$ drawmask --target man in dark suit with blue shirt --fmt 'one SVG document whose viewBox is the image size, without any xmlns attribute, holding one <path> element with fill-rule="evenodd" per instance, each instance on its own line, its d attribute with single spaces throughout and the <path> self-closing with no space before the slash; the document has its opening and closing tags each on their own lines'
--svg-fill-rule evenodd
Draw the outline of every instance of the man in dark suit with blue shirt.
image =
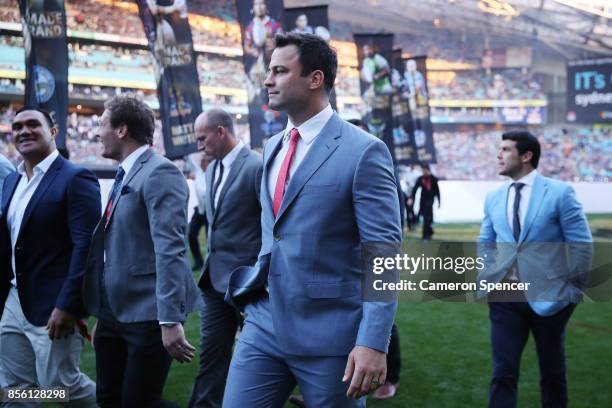
<svg viewBox="0 0 612 408">
<path fill-rule="evenodd" d="M 90 171 L 74 165 L 60 156 L 55 145 L 56 128 L 48 113 L 39 109 L 26 107 L 17 112 L 12 125 L 15 146 L 24 159 L 16 171 L 6 178 L 2 194 L 2 216 L 0 220 L 0 313 L 0 362 L 4 376 L 1 387 L 68 387 L 71 406 L 95 407 L 95 384 L 79 370 L 79 358 L 83 343 L 79 320 L 86 316 L 81 291 L 85 263 L 92 233 L 101 211 L 99 184 L 94 174 Z"/>
</svg>

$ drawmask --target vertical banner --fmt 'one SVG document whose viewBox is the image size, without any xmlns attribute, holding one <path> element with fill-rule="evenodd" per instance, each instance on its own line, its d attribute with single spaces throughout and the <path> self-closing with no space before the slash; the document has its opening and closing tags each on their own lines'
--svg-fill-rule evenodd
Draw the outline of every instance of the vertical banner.
<svg viewBox="0 0 612 408">
<path fill-rule="evenodd" d="M 428 95 L 427 80 L 426 57 L 415 57 L 413 58 L 403 59 L 404 71 L 402 77 L 402 98 L 408 102 L 410 120 L 405 125 L 406 131 L 416 147 L 418 162 L 425 163 L 436 163 L 436 159 L 433 135 L 433 129 L 430 117 L 430 112 Z"/>
<path fill-rule="evenodd" d="M 393 49 L 392 71 L 391 76 L 393 89 L 392 100 L 392 111 L 394 123 L 393 133 L 394 155 L 397 164 L 406 165 L 418 163 L 417 150 L 414 137 L 414 126 L 409 105 L 408 94 L 405 90 L 405 83 L 404 79 L 405 67 L 402 57 L 402 49 Z"/>
<path fill-rule="evenodd" d="M 26 75 L 24 101 L 25 105 L 37 107 L 49 111 L 58 127 L 56 142 L 57 147 L 61 149 L 65 148 L 65 143 L 67 123 L 68 89 L 68 55 L 66 29 L 66 14 L 63 0 L 46 0 L 42 1 L 28 0 L 19 0 L 25 49 Z"/>
<path fill-rule="evenodd" d="M 236 7 L 242 35 L 243 51 L 243 60 L 247 81 L 247 90 L 249 113 L 249 120 L 251 139 L 251 148 L 257 148 L 262 147 L 266 140 L 286 127 L 287 120 L 286 115 L 270 109 L 268 105 L 268 94 L 264 84 L 270 59 L 275 46 L 274 39 L 275 35 L 283 32 L 281 24 L 283 20 L 283 0 L 236 0 Z"/>
<path fill-rule="evenodd" d="M 160 113 L 166 156 L 171 159 L 176 159 L 197 151 L 196 138 L 193 125 L 196 118 L 202 110 L 199 81 L 196 64 L 196 60 L 188 18 L 188 12 L 185 0 L 136 0 L 146 36 L 155 62 L 155 70 Z"/>
<path fill-rule="evenodd" d="M 288 8 L 284 9 L 285 25 L 288 31 L 303 34 L 313 34 L 318 36 L 327 42 L 331 39 L 328 15 L 328 5 L 321 5 L 315 6 Z M 337 110 L 335 91 L 332 89 L 330 96 L 330 102 L 333 109 Z"/>
<path fill-rule="evenodd" d="M 393 49 L 393 34 L 355 34 L 354 38 L 357 48 L 358 63 L 360 72 L 360 86 L 363 103 L 362 108 L 362 119 L 368 126 L 371 133 L 383 140 L 388 147 L 395 163 L 393 137 L 393 130 L 394 126 L 391 105 L 393 90 L 391 82 L 391 64 Z"/>
</svg>

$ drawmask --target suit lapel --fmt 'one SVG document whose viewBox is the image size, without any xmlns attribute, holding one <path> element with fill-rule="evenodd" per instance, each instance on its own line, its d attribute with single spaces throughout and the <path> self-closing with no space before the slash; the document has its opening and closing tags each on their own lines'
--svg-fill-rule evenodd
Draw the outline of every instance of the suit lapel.
<svg viewBox="0 0 612 408">
<path fill-rule="evenodd" d="M 544 178 L 538 174 L 535 178 L 529 202 L 529 206 L 525 217 L 524 224 L 521 229 L 521 233 L 519 237 L 519 243 L 524 241 L 544 199 L 548 188 L 548 184 Z"/>
<path fill-rule="evenodd" d="M 313 144 L 292 177 L 289 181 L 276 220 L 278 221 L 286 210 L 295 199 L 304 185 L 327 159 L 328 159 L 338 146 L 337 138 L 341 137 L 341 131 L 342 121 L 335 113 L 333 115 L 317 137 L 312 143 Z"/>
<path fill-rule="evenodd" d="M 2 214 L 6 214 L 14 193 L 18 184 L 21 179 L 21 175 L 17 172 L 15 172 L 7 176 L 6 183 L 3 189 L 2 205 L 1 212 Z"/>
<path fill-rule="evenodd" d="M 240 151 L 234 162 L 231 166 L 229 173 L 223 187 L 220 192 L 218 202 L 215 208 L 215 213 L 213 217 L 213 225 L 216 220 L 217 215 L 220 211 L 224 197 L 233 182 L 236 178 L 239 173 L 245 162 L 246 158 L 249 154 L 249 150 L 247 147 L 243 147 Z"/>
<path fill-rule="evenodd" d="M 270 154 L 266 158 L 262 175 L 262 184 L 260 192 L 260 198 L 262 209 L 262 211 L 267 211 L 270 218 L 268 219 L 274 219 L 273 212 L 272 201 L 270 197 L 270 193 L 268 187 L 268 181 L 270 168 L 272 163 L 274 159 L 278 154 L 282 147 L 283 143 L 283 136 L 285 132 L 284 129 L 278 138 L 273 141 L 275 142 L 270 141 L 267 145 L 271 150 Z"/>
<path fill-rule="evenodd" d="M 63 157 L 58 156 L 53 162 L 46 173 L 44 175 L 40 183 L 31 198 L 27 206 L 22 220 L 18 237 L 19 237 L 30 217 L 34 209 L 52 183 L 62 166 L 64 161 Z"/>
<path fill-rule="evenodd" d="M 210 162 L 206 170 L 205 176 L 206 188 L 206 210 L 207 218 L 209 221 L 209 225 L 212 225 L 213 215 L 212 207 L 212 203 L 211 196 L 212 198 L 213 181 L 212 177 L 215 166 L 217 161 L 213 160 L 214 161 Z"/>
<path fill-rule="evenodd" d="M 147 149 L 137 160 L 131 168 L 129 173 L 125 176 L 121 186 L 127 186 L 134 177 L 142 168 L 144 164 L 151 158 L 154 153 L 151 149 Z M 122 195 L 121 192 L 122 188 L 117 195 L 111 209 L 111 212 L 108 218 L 107 224 L 109 224 L 116 209 Z"/>
<path fill-rule="evenodd" d="M 511 240 L 507 242 L 512 242 L 514 241 L 512 229 L 511 225 L 509 223 L 507 211 L 508 202 L 509 194 L 509 189 L 513 187 L 505 186 L 504 187 L 502 194 L 501 206 L 500 204 L 497 209 L 498 213 L 498 217 L 502 219 L 502 223 L 503 233 L 505 237 L 509 237 Z"/>
</svg>

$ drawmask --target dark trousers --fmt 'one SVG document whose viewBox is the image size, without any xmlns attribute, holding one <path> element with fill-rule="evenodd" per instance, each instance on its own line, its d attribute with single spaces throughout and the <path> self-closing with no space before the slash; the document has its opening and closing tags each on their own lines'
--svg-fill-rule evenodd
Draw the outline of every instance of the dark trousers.
<svg viewBox="0 0 612 408">
<path fill-rule="evenodd" d="M 175 405 L 162 400 L 162 393 L 172 359 L 163 346 L 161 336 L 161 329 L 158 322 L 128 323 L 121 323 L 112 318 L 105 318 L 98 321 L 94 339 L 96 361 L 97 387 L 97 403 L 101 408 L 120 407 L 128 408 L 137 407 L 166 407 Z"/>
<path fill-rule="evenodd" d="M 432 227 L 433 221 L 433 204 L 429 205 L 425 205 L 421 207 L 420 212 L 423 218 L 423 222 L 422 239 L 431 239 L 433 235 L 434 231 Z"/>
<path fill-rule="evenodd" d="M 546 317 L 539 316 L 533 311 L 527 302 L 489 302 L 489 315 L 491 323 L 491 335 L 493 362 L 493 378 L 490 386 L 489 401 L 489 407 L 517 407 L 517 386 L 519 374 L 521 355 L 530 333 L 534 336 L 540 371 L 540 384 L 542 403 L 543 408 L 560 408 L 567 407 L 568 402 L 564 345 L 565 332 L 568 321 L 576 305 L 569 305 L 554 315 Z"/>
<path fill-rule="evenodd" d="M 194 261 L 197 266 L 203 266 L 203 258 L 201 253 L 200 246 L 198 238 L 199 237 L 199 233 L 202 227 L 208 228 L 207 218 L 205 214 L 200 214 L 197 207 L 195 207 L 194 212 L 189 224 L 188 234 L 188 238 L 190 250 L 194 258 Z"/>
<path fill-rule="evenodd" d="M 202 291 L 204 305 L 200 312 L 200 333 L 201 349 L 199 370 L 194 383 L 194 388 L 189 403 L 189 407 L 221 407 L 225 386 L 230 364 L 236 331 L 239 326 L 240 318 L 238 311 L 224 301 L 223 294 L 217 292 L 212 288 L 207 275 L 203 277 L 207 283 Z"/>
<path fill-rule="evenodd" d="M 393 324 L 391 334 L 389 347 L 387 357 L 387 382 L 394 384 L 398 383 L 400 379 L 401 360 L 400 343 L 399 333 L 397 329 L 396 324 Z"/>
<path fill-rule="evenodd" d="M 414 204 L 410 205 L 406 205 L 406 225 L 411 232 L 414 228 L 417 223 L 418 225 L 418 219 L 414 213 Z"/>
</svg>

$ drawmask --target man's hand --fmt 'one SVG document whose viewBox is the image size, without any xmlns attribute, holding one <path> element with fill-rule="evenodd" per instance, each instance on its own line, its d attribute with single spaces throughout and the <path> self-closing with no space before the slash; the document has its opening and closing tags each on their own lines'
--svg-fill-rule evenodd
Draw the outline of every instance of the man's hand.
<svg viewBox="0 0 612 408">
<path fill-rule="evenodd" d="M 352 378 L 351 383 L 346 396 L 356 399 L 366 395 L 386 382 L 387 367 L 386 364 L 386 354 L 377 350 L 362 346 L 355 346 L 349 355 L 344 375 L 342 381 L 345 382 Z"/>
<path fill-rule="evenodd" d="M 72 315 L 57 308 L 54 308 L 48 321 L 46 328 L 50 339 L 54 340 L 68 337 L 75 332 L 75 326 L 77 321 L 76 317 Z"/>
<path fill-rule="evenodd" d="M 191 362 L 195 354 L 195 348 L 190 344 L 186 340 L 183 327 L 180 323 L 172 326 L 162 326 L 161 329 L 163 346 L 171 356 L 171 357 L 181 363 L 187 363 Z"/>
<path fill-rule="evenodd" d="M 413 198 L 409 197 L 407 200 L 407 205 L 410 206 L 414 203 L 414 202 Z"/>
</svg>

